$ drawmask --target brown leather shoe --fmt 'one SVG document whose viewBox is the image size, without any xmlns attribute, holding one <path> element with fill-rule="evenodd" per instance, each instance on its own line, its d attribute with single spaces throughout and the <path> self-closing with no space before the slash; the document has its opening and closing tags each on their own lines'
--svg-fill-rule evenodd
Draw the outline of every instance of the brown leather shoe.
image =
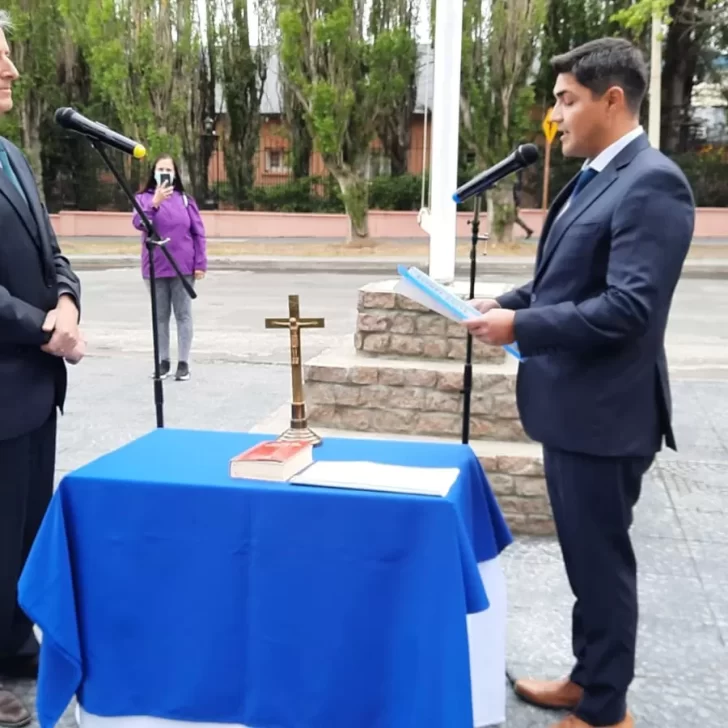
<svg viewBox="0 0 728 728">
<path fill-rule="evenodd" d="M 574 715 L 570 715 L 558 723 L 551 726 L 551 728 L 595 728 Z M 611 726 L 607 726 L 606 728 L 634 728 L 634 721 L 630 713 L 628 711 L 624 719 L 624 720 Z"/>
<path fill-rule="evenodd" d="M 583 689 L 579 686 L 567 679 L 556 681 L 543 681 L 523 679 L 516 681 L 514 689 L 517 696 L 529 703 L 539 707 L 558 710 L 565 709 L 573 709 L 577 706 L 583 695 Z"/>
<path fill-rule="evenodd" d="M 11 693 L 5 690 L 0 690 L 0 728 L 20 728 L 31 723 L 31 716 L 29 712 L 17 698 Z"/>
</svg>

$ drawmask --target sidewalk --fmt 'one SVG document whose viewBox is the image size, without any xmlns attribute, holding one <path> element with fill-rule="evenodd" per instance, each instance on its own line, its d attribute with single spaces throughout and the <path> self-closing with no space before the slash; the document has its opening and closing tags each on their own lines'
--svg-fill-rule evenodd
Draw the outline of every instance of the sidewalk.
<svg viewBox="0 0 728 728">
<path fill-rule="evenodd" d="M 391 258 L 363 257 L 251 256 L 209 256 L 208 261 L 208 270 L 236 270 L 240 271 L 288 273 L 327 272 L 345 274 L 368 274 L 380 276 L 396 276 L 399 263 L 427 270 L 428 260 L 424 257 Z M 535 256 L 480 256 L 477 261 L 477 276 L 513 276 L 530 275 L 534 269 Z M 98 255 L 68 254 L 69 258 L 75 270 L 100 270 L 138 267 L 140 258 L 136 255 Z M 683 278 L 728 279 L 728 258 L 687 259 L 683 269 Z M 469 276 L 470 264 L 468 259 L 458 259 L 456 263 L 456 276 Z"/>
<path fill-rule="evenodd" d="M 230 270 L 289 273 L 324 272 L 381 276 L 394 276 L 400 264 L 427 270 L 429 245 L 422 241 L 376 241 L 367 246 L 357 246 L 339 240 L 309 239 L 286 239 L 266 240 L 260 239 L 208 240 L 208 265 L 210 270 Z M 77 270 L 91 270 L 138 267 L 140 244 L 138 240 L 124 238 L 110 239 L 69 238 L 60 240 L 62 249 Z M 488 247 L 489 254 L 484 255 L 484 243 L 478 247 L 477 275 L 506 276 L 528 276 L 533 272 L 537 243 L 522 241 L 506 248 Z M 728 241 L 708 241 L 696 239 L 684 267 L 683 277 L 721 279 L 728 278 Z M 468 276 L 470 268 L 470 244 L 458 240 L 456 270 L 457 277 Z"/>
</svg>

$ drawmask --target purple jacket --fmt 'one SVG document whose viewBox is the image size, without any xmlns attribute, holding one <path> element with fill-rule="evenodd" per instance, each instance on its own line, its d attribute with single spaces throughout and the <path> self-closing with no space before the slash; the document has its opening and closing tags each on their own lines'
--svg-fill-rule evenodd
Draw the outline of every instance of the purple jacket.
<svg viewBox="0 0 728 728">
<path fill-rule="evenodd" d="M 206 235 L 197 204 L 191 196 L 187 195 L 187 207 L 181 193 L 176 191 L 155 210 L 152 205 L 153 192 L 144 192 L 135 196 L 140 206 L 151 221 L 162 239 L 169 238 L 167 249 L 184 275 L 192 275 L 194 271 L 207 271 Z M 176 273 L 162 251 L 155 250 L 155 276 L 160 277 L 174 277 Z M 134 213 L 133 226 L 142 232 L 142 276 L 149 279 L 149 257 L 145 243 L 146 235 L 138 213 Z"/>
</svg>

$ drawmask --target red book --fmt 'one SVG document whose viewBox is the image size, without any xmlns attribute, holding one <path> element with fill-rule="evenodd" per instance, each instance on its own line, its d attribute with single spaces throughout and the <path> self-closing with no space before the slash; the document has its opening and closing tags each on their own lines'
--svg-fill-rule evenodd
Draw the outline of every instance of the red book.
<svg viewBox="0 0 728 728">
<path fill-rule="evenodd" d="M 230 477 L 258 480 L 264 480 L 285 481 L 310 465 L 313 461 L 313 447 L 311 443 L 294 441 L 281 441 L 271 440 L 261 442 L 230 460 Z"/>
</svg>

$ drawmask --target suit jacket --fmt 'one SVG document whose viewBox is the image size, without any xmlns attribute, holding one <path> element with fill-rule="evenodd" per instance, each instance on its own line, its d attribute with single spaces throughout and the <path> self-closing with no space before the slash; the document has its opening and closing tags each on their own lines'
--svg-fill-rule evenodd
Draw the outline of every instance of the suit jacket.
<svg viewBox="0 0 728 728">
<path fill-rule="evenodd" d="M 527 435 L 547 446 L 597 456 L 651 456 L 661 448 L 663 440 L 676 450 L 671 424 L 671 401 L 664 338 L 671 302 L 694 231 L 695 205 L 690 185 L 678 167 L 650 145 L 644 133 L 626 147 L 580 192 L 560 218 L 558 212 L 571 195 L 576 178 L 560 193 L 549 212 L 539 244 L 534 277 L 530 283 L 497 299 L 502 307 L 515 310 L 515 337 L 523 357 L 516 382 L 519 411 Z"/>
<path fill-rule="evenodd" d="M 10 439 L 27 433 L 43 424 L 56 407 L 63 408 L 66 392 L 66 367 L 62 359 L 43 352 L 40 347 L 49 341 L 50 334 L 43 332 L 42 328 L 47 312 L 56 307 L 60 294 L 67 293 L 74 297 L 80 310 L 80 284 L 68 261 L 61 253 L 46 210 L 40 199 L 30 166 L 18 148 L 6 140 L 0 139 L 27 198 L 26 202 L 6 174 L 0 170 L 0 440 Z"/>
</svg>

